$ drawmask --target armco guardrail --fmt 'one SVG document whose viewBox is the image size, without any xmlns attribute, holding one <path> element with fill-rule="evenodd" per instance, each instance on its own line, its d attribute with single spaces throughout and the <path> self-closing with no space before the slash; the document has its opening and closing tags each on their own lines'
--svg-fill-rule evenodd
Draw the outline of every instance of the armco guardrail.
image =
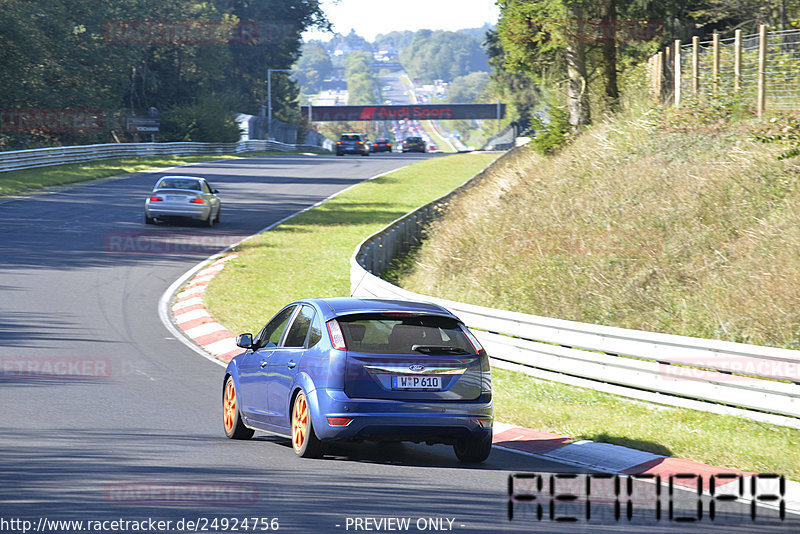
<svg viewBox="0 0 800 534">
<path fill-rule="evenodd" d="M 451 310 L 474 331 L 492 358 L 493 365 L 519 370 L 540 378 L 554 380 L 658 403 L 742 416 L 760 421 L 800 428 L 800 351 L 640 331 L 536 316 L 460 303 L 410 292 L 378 278 L 395 257 L 405 253 L 422 239 L 425 225 L 440 211 L 454 192 L 399 219 L 360 244 L 350 261 L 351 292 L 354 296 L 437 302 Z"/>
<path fill-rule="evenodd" d="M 0 172 L 71 163 L 75 163 L 101 159 L 129 157 L 147 157 L 173 155 L 233 154 L 257 151 L 293 151 L 297 150 L 320 151 L 331 150 L 333 145 L 325 146 L 284 144 L 276 141 L 262 140 L 250 140 L 233 143 L 211 143 L 189 142 L 161 143 L 128 143 L 106 144 L 45 148 L 16 151 L 0 152 Z"/>
</svg>

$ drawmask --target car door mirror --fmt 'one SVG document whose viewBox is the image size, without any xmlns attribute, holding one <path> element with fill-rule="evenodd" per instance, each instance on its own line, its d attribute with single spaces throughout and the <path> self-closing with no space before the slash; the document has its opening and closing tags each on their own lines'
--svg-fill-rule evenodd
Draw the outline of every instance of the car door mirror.
<svg viewBox="0 0 800 534">
<path fill-rule="evenodd" d="M 217 189 L 212 189 L 212 193 L 214 194 L 218 194 L 219 192 L 219 190 Z"/>
<path fill-rule="evenodd" d="M 242 348 L 249 349 L 253 348 L 253 339 L 252 334 L 248 333 L 245 333 L 237 335 L 236 340 L 236 345 Z"/>
</svg>

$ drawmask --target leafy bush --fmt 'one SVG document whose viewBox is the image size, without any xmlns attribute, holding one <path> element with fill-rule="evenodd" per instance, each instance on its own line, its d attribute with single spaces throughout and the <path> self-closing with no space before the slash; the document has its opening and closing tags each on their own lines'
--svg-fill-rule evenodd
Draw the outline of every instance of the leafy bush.
<svg viewBox="0 0 800 534">
<path fill-rule="evenodd" d="M 213 96 L 206 96 L 198 99 L 196 103 L 172 107 L 163 113 L 161 119 L 161 130 L 158 140 L 165 141 L 225 142 L 237 142 L 240 138 L 240 130 L 231 113 L 221 101 Z"/>
<path fill-rule="evenodd" d="M 732 122 L 739 122 L 753 115 L 740 95 L 730 94 L 721 94 L 723 95 L 699 99 L 695 97 L 688 97 L 682 100 L 681 106 L 668 108 L 664 112 L 661 122 L 662 129 L 670 131 L 681 131 L 698 130 L 709 131 L 726 129 Z"/>
<path fill-rule="evenodd" d="M 548 118 L 548 123 L 537 116 L 533 117 L 532 122 L 533 126 L 536 131 L 536 135 L 531 143 L 536 151 L 542 155 L 551 155 L 557 152 L 568 144 L 571 139 L 571 129 L 568 119 L 568 115 L 565 109 L 560 107 L 550 107 L 547 112 Z"/>
<path fill-rule="evenodd" d="M 786 159 L 800 155 L 800 116 L 796 115 L 782 115 L 771 118 L 765 126 L 758 132 L 754 136 L 756 140 L 766 143 L 774 143 L 786 146 L 787 150 L 780 155 L 778 159 Z"/>
</svg>

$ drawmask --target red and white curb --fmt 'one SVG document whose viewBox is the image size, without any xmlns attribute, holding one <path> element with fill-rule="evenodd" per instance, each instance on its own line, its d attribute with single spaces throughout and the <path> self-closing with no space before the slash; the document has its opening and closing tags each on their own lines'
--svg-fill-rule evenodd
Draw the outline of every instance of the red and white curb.
<svg viewBox="0 0 800 534">
<path fill-rule="evenodd" d="M 703 481 L 703 494 L 710 495 L 708 490 L 711 477 L 715 475 L 732 475 L 736 478 L 717 479 L 716 491 L 720 493 L 738 493 L 739 475 L 744 482 L 744 488 L 750 488 L 754 473 L 731 468 L 709 465 L 694 461 L 660 455 L 616 445 L 582 440 L 502 423 L 494 422 L 493 445 L 500 447 L 571 465 L 576 465 L 608 473 L 623 475 L 656 475 L 664 482 L 674 475 L 692 475 L 673 478 L 674 484 L 690 490 L 697 490 L 698 481 Z M 783 499 L 787 513 L 800 513 L 800 482 L 786 480 Z M 778 494 L 778 480 L 758 480 L 759 494 L 770 493 Z M 773 508 L 769 503 L 758 503 Z"/>
<path fill-rule="evenodd" d="M 183 287 L 176 295 L 171 310 L 173 321 L 186 336 L 216 359 L 227 363 L 242 350 L 235 343 L 235 335 L 222 325 L 214 320 L 207 311 L 203 303 L 202 297 L 208 284 L 216 274 L 223 270 L 227 261 L 236 258 L 239 254 L 230 254 L 219 259 L 197 272 L 188 284 Z"/>
</svg>

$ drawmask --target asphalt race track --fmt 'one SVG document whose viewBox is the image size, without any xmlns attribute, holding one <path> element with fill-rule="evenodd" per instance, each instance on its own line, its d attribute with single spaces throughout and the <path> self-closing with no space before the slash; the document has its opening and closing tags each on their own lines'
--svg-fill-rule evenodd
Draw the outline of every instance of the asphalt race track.
<svg viewBox="0 0 800 534">
<path fill-rule="evenodd" d="M 265 525 L 282 532 L 403 532 L 403 523 L 376 523 L 381 518 L 409 519 L 408 531 L 497 532 L 564 531 L 718 532 L 791 531 L 788 521 L 752 524 L 747 505 L 735 505 L 728 521 L 689 524 L 645 519 L 618 522 L 596 511 L 592 522 L 562 523 L 541 519 L 517 502 L 513 520 L 509 520 L 508 478 L 510 473 L 580 473 L 580 469 L 496 448 L 487 463 L 477 466 L 459 465 L 450 447 L 415 445 L 340 445 L 322 460 L 297 459 L 288 440 L 257 433 L 253 440 L 242 442 L 225 439 L 220 412 L 222 368 L 201 357 L 172 336 L 158 318 L 157 301 L 170 284 L 199 262 L 232 243 L 356 183 L 432 155 L 382 154 L 369 157 L 287 156 L 218 161 L 160 173 L 138 175 L 0 203 L 0 532 L 20 532 L 23 519 L 42 532 L 77 532 L 77 528 L 46 526 L 53 520 L 108 521 L 90 532 L 157 532 L 122 522 L 154 519 L 170 531 L 231 532 L 266 531 Z M 207 177 L 223 198 L 222 224 L 211 228 L 191 224 L 144 226 L 143 201 L 158 177 L 164 174 L 198 174 Z"/>
</svg>

